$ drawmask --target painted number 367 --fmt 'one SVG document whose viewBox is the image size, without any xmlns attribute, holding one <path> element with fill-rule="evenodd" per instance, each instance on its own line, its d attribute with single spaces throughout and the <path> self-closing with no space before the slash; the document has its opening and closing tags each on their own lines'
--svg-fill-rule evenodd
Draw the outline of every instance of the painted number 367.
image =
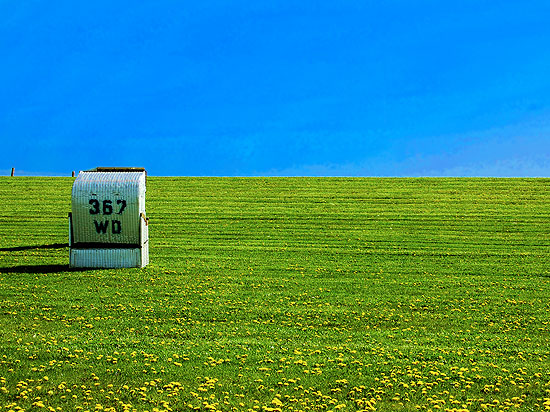
<svg viewBox="0 0 550 412">
<path fill-rule="evenodd" d="M 88 203 L 92 206 L 90 209 L 90 214 L 99 214 L 101 211 L 103 215 L 111 215 L 113 212 L 113 200 L 103 200 L 100 204 L 100 201 L 96 199 L 90 199 Z M 116 203 L 118 210 L 114 213 L 118 214 L 122 214 L 122 213 L 126 207 L 126 201 L 121 199 L 117 199 Z"/>
</svg>

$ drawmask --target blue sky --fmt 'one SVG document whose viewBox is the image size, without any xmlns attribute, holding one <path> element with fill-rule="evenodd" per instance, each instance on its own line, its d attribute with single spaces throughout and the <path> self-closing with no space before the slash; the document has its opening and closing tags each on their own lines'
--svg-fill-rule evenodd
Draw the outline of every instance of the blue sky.
<svg viewBox="0 0 550 412">
<path fill-rule="evenodd" d="M 338 1 L 164 1 L 146 2 L 0 1 L 0 175 L 9 173 L 12 166 L 18 175 L 63 175 L 97 166 L 142 166 L 152 175 L 193 175 L 252 176 L 256 175 L 405 176 L 550 176 L 550 1 Z"/>
</svg>

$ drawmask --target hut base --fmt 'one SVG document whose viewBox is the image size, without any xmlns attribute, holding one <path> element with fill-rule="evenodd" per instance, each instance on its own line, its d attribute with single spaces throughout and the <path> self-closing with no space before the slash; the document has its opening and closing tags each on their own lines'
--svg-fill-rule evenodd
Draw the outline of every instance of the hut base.
<svg viewBox="0 0 550 412">
<path fill-rule="evenodd" d="M 70 267 L 75 268 L 139 268 L 144 267 L 149 263 L 148 249 L 146 244 L 144 248 L 114 248 L 110 249 L 106 248 L 70 249 Z"/>
</svg>

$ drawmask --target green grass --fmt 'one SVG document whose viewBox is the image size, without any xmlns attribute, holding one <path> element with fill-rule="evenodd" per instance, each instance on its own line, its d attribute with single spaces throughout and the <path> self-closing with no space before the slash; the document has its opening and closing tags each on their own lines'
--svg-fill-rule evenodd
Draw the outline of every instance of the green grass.
<svg viewBox="0 0 550 412">
<path fill-rule="evenodd" d="M 0 178 L 0 403 L 4 410 L 173 410 L 252 411 L 293 410 L 536 410 L 550 409 L 550 179 L 358 179 L 336 178 L 148 178 L 147 211 L 150 218 L 150 265 L 143 269 L 69 271 L 68 267 L 67 214 L 70 209 L 72 178 Z"/>
</svg>

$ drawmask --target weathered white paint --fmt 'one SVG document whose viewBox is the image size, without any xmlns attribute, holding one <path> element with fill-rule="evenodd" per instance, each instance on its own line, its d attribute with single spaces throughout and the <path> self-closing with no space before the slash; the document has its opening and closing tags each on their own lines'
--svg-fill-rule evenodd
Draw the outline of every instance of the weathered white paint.
<svg viewBox="0 0 550 412">
<path fill-rule="evenodd" d="M 70 221 L 70 243 L 71 247 L 70 266 L 76 267 L 142 267 L 148 264 L 148 222 L 145 216 L 146 173 L 142 171 L 92 171 L 80 172 L 73 185 L 72 194 L 72 211 Z"/>
</svg>

